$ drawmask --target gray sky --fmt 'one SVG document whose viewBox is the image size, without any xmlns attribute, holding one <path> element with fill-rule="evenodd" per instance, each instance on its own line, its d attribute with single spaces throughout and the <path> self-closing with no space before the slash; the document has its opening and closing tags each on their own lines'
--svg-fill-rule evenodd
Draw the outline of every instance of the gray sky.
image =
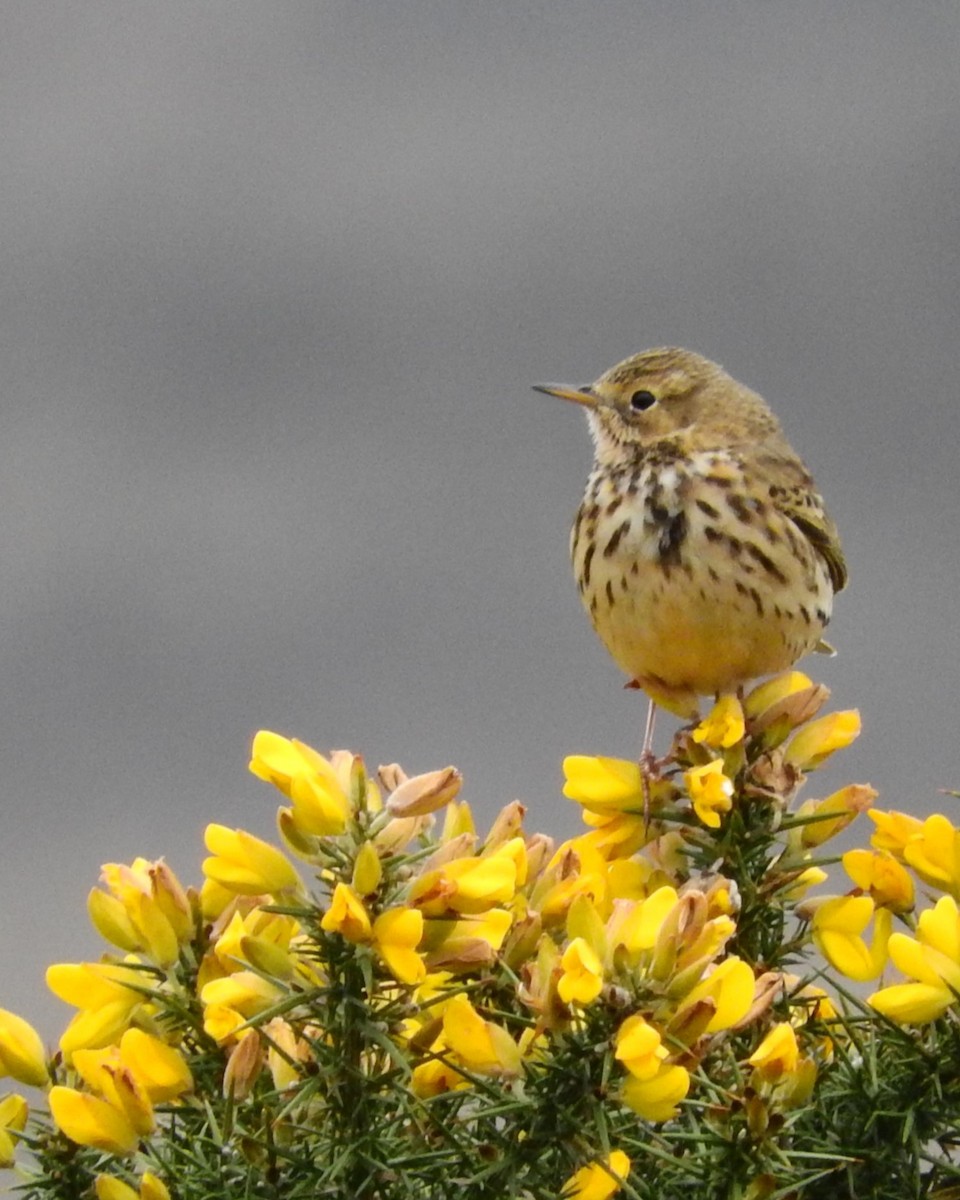
<svg viewBox="0 0 960 1200">
<path fill-rule="evenodd" d="M 815 474 L 843 536 L 853 578 L 829 630 L 840 656 L 809 664 L 842 706 L 863 709 L 863 738 L 808 789 L 815 796 L 856 778 L 876 784 L 887 806 L 955 812 L 938 787 L 960 787 L 957 735 L 960 297 L 960 7 L 950 2 L 495 3 L 424 2 L 75 4 L 22 0 L 0 10 L 0 332 L 4 381 L 0 449 L 0 755 L 4 796 L 0 1002 L 57 1031 L 66 1009 L 43 996 L 43 965 L 100 953 L 83 906 L 102 862 L 165 854 L 185 881 L 199 881 L 202 826 L 214 819 L 271 837 L 277 797 L 245 772 L 250 736 L 260 726 L 422 770 L 453 762 L 466 772 L 466 794 L 485 815 L 517 796 L 530 805 L 529 827 L 569 835 L 578 818 L 558 792 L 565 753 L 635 754 L 643 712 L 582 615 L 567 558 L 567 532 L 591 462 L 587 432 L 577 412 L 528 390 L 540 379 L 586 381 L 625 355 L 659 343 L 686 345 L 719 360 L 768 399 Z"/>
</svg>

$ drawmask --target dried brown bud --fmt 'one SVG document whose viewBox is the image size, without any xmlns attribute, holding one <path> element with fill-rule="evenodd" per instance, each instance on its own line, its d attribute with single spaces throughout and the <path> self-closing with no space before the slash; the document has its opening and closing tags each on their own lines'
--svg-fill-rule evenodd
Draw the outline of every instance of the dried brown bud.
<svg viewBox="0 0 960 1200">
<path fill-rule="evenodd" d="M 429 969 L 450 971 L 469 970 L 484 966 L 490 966 L 496 961 L 497 953 L 491 944 L 483 938 L 472 937 L 450 938 L 424 957 Z"/>
<path fill-rule="evenodd" d="M 393 790 L 386 802 L 386 807 L 391 814 L 398 817 L 408 817 L 432 813 L 456 798 L 462 785 L 462 774 L 454 767 L 450 766 L 443 769 L 419 775 L 406 779 Z"/>
<path fill-rule="evenodd" d="M 245 1034 L 231 1052 L 224 1071 L 222 1086 L 224 1097 L 232 1097 L 236 1101 L 241 1101 L 249 1095 L 263 1066 L 263 1052 L 260 1037 L 254 1029 Z"/>
<path fill-rule="evenodd" d="M 830 690 L 822 684 L 813 684 L 782 697 L 751 720 L 751 732 L 755 735 L 762 732 L 769 732 L 763 741 L 769 746 L 777 744 L 785 738 L 788 733 L 816 715 L 830 697 Z"/>
<path fill-rule="evenodd" d="M 390 794 L 409 778 L 399 763 L 391 763 L 378 767 L 377 777 L 386 793 Z"/>
<path fill-rule="evenodd" d="M 527 866 L 528 878 L 533 879 L 537 878 L 553 855 L 555 850 L 555 840 L 547 835 L 537 833 L 528 838 L 526 842 Z"/>
<path fill-rule="evenodd" d="M 751 1024 L 771 1007 L 774 1001 L 783 990 L 784 981 L 782 973 L 770 971 L 762 974 L 755 980 L 754 997 L 750 1007 L 746 1013 L 732 1028 L 737 1029 L 743 1028 Z"/>
<path fill-rule="evenodd" d="M 514 800 L 501 809 L 492 826 L 484 842 L 484 850 L 489 851 L 505 843 L 522 832 L 522 823 L 527 809 L 518 800 Z"/>
</svg>

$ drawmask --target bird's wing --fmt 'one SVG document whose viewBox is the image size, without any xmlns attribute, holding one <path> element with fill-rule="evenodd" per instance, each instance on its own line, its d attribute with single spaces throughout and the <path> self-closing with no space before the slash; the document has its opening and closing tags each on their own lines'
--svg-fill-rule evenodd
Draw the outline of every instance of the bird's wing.
<svg viewBox="0 0 960 1200">
<path fill-rule="evenodd" d="M 761 449 L 753 457 L 753 468 L 765 484 L 771 503 L 799 529 L 822 559 L 827 569 L 834 592 L 842 591 L 847 582 L 848 572 L 836 526 L 826 511 L 823 499 L 816 490 L 813 479 L 803 463 L 784 441 Z"/>
<path fill-rule="evenodd" d="M 808 486 L 783 487 L 772 498 L 775 507 L 791 520 L 807 538 L 825 563 L 835 592 L 841 591 L 847 583 L 848 572 L 836 527 L 827 513 L 821 496 Z"/>
</svg>

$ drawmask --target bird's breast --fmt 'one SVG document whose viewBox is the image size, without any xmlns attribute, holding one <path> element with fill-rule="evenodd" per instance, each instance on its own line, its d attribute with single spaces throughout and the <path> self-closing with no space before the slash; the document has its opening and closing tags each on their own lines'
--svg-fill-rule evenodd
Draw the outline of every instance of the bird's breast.
<svg viewBox="0 0 960 1200">
<path fill-rule="evenodd" d="M 652 677 L 699 694 L 722 691 L 747 679 L 787 667 L 815 645 L 829 617 L 833 591 L 824 564 L 799 529 L 775 507 L 768 495 L 728 451 L 703 451 L 681 459 L 640 461 L 625 468 L 598 467 L 591 476 L 572 533 L 572 559 L 582 597 L 597 631 L 615 660 L 632 678 Z"/>
</svg>

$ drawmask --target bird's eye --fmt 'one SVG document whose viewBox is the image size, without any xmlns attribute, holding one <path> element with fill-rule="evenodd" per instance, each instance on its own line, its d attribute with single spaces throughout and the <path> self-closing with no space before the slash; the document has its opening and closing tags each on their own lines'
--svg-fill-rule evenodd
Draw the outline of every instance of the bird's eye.
<svg viewBox="0 0 960 1200">
<path fill-rule="evenodd" d="M 638 390 L 632 396 L 630 400 L 630 406 L 633 411 L 638 412 L 647 410 L 653 406 L 656 402 L 656 398 L 649 390 Z"/>
</svg>

